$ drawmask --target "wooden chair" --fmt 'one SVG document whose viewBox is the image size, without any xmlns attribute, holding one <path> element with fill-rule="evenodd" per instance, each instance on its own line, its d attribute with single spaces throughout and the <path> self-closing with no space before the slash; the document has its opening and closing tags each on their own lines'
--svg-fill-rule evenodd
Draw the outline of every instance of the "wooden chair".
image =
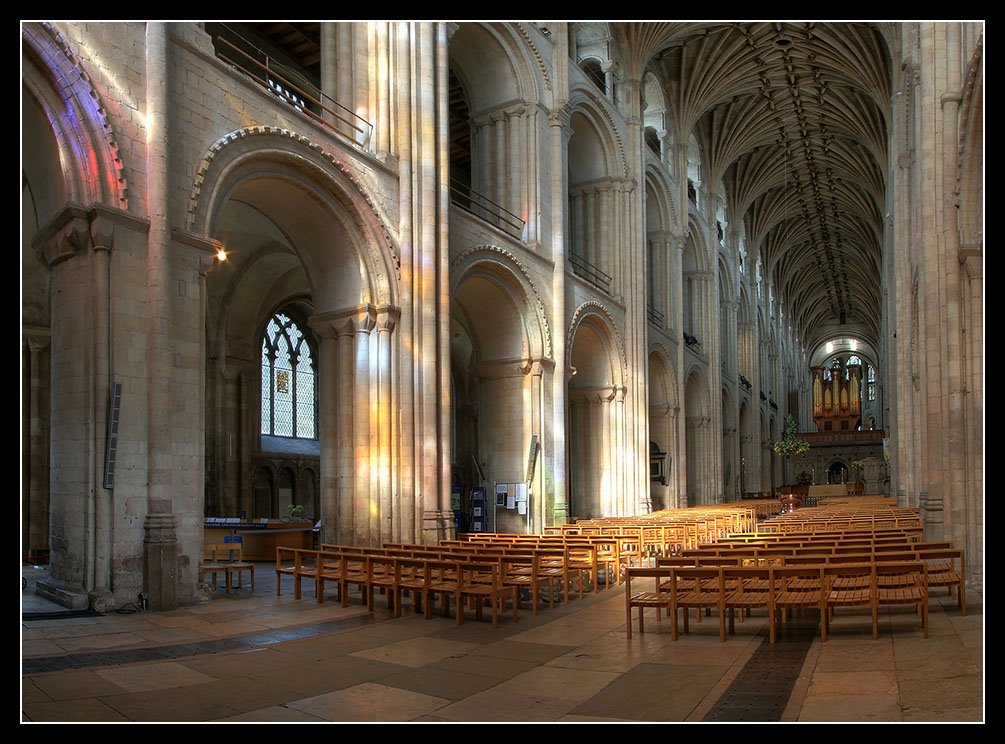
<svg viewBox="0 0 1005 744">
<path fill-rule="evenodd" d="M 255 576 L 255 564 L 242 560 L 242 544 L 238 542 L 229 543 L 213 544 L 205 546 L 205 554 L 206 560 L 201 567 L 202 575 L 211 574 L 214 592 L 217 586 L 217 575 L 222 572 L 225 577 L 225 590 L 229 595 L 236 574 L 236 588 L 240 589 L 242 585 L 243 573 L 247 570 L 250 574 L 251 591 L 254 592 Z"/>
<path fill-rule="evenodd" d="M 928 638 L 928 596 L 926 562 L 916 561 L 900 561 L 878 562 L 873 565 L 873 638 L 878 640 L 878 610 L 881 605 L 913 605 L 922 624 L 924 638 Z"/>
<path fill-rule="evenodd" d="M 366 566 L 367 577 L 364 587 L 367 609 L 374 610 L 375 593 L 378 589 L 387 596 L 388 608 L 394 610 L 395 616 L 400 615 L 399 608 L 393 606 L 394 599 L 397 593 L 395 589 L 397 557 L 389 555 L 373 555 L 367 557 Z"/>
<path fill-rule="evenodd" d="M 493 627 L 497 627 L 499 615 L 505 613 L 507 602 L 511 603 L 513 621 L 518 620 L 519 592 L 515 586 L 504 584 L 500 560 L 490 561 L 467 561 L 459 564 L 458 581 L 460 585 L 460 595 L 461 601 L 458 605 L 459 625 L 463 620 L 463 603 L 466 598 L 474 604 L 476 619 L 481 620 L 485 603 L 491 607 Z"/>
<path fill-rule="evenodd" d="M 541 592 L 541 587 L 549 587 L 553 584 L 554 580 L 551 576 L 543 575 L 540 570 L 540 556 L 531 550 L 526 553 L 515 553 L 502 556 L 500 560 L 503 574 L 503 583 L 508 586 L 512 586 L 517 589 L 518 595 L 524 591 L 528 592 L 531 605 L 534 615 L 538 614 Z M 554 608 L 554 591 L 549 591 L 549 605 Z"/>
<path fill-rule="evenodd" d="M 431 575 L 429 565 L 429 559 L 421 558 L 398 558 L 395 562 L 395 569 L 393 587 L 393 596 L 394 612 L 396 617 L 401 617 L 402 601 L 403 595 L 407 593 L 412 595 L 413 606 L 417 612 L 421 610 L 427 620 L 431 618 L 431 604 L 429 596 L 431 581 Z"/>
<path fill-rule="evenodd" d="M 832 563 L 823 567 L 826 586 L 821 622 L 822 630 L 822 639 L 826 641 L 835 611 L 841 607 L 869 607 L 873 612 L 873 633 L 876 637 L 876 625 L 874 596 L 876 576 L 873 563 Z"/>
<path fill-rule="evenodd" d="M 690 632 L 689 611 L 692 607 L 697 611 L 700 622 L 702 610 L 716 609 L 718 614 L 720 641 L 726 640 L 724 567 L 708 567 L 701 566 L 692 568 L 686 567 L 672 569 L 670 588 L 671 593 L 672 639 L 676 641 L 679 637 L 678 628 L 678 610 L 682 612 L 684 633 Z M 692 587 L 685 590 L 685 586 Z"/>
<path fill-rule="evenodd" d="M 732 635 L 735 631 L 734 615 L 737 608 L 740 612 L 740 622 L 755 609 L 766 609 L 770 617 L 771 591 L 771 566 L 766 563 L 761 565 L 751 565 L 722 568 L 723 582 L 726 592 L 724 606 L 728 616 L 728 632 Z"/>
<path fill-rule="evenodd" d="M 671 586 L 673 571 L 672 567 L 655 567 L 629 566 L 626 570 L 624 582 L 626 601 L 626 633 L 629 640 L 632 636 L 632 610 L 638 608 L 639 633 L 644 633 L 644 613 L 647 608 L 655 608 L 657 621 L 661 619 L 661 610 L 666 609 L 669 615 L 672 596 Z"/>
<path fill-rule="evenodd" d="M 804 608 L 815 608 L 824 614 L 825 581 L 824 574 L 824 565 L 820 563 L 808 565 L 786 565 L 769 567 L 769 590 L 770 594 L 769 607 L 770 642 L 775 643 L 779 623 L 786 621 L 789 610 Z"/>
<path fill-rule="evenodd" d="M 597 556 L 597 546 L 591 543 L 571 542 L 565 545 L 565 564 L 567 568 L 569 578 L 576 586 L 580 600 L 584 595 L 584 585 L 589 582 L 593 594 L 598 592 L 599 571 Z"/>
<path fill-rule="evenodd" d="M 966 616 L 966 608 L 965 555 L 963 549 L 921 546 L 916 551 L 917 558 L 927 563 L 927 587 L 947 587 L 950 594 L 956 593 L 957 605 L 961 612 L 962 616 Z"/>
</svg>

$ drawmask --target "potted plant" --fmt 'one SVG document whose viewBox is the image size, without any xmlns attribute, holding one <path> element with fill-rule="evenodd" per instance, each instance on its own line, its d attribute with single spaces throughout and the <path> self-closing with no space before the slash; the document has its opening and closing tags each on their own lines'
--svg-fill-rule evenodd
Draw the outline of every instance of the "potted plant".
<svg viewBox="0 0 1005 744">
<path fill-rule="evenodd" d="M 810 445 L 807 441 L 799 437 L 796 422 L 791 414 L 786 417 L 783 438 L 771 444 L 774 452 L 787 458 L 793 456 L 802 454 L 808 450 Z M 797 485 L 789 485 L 780 487 L 779 492 L 783 512 L 791 512 L 799 505 L 808 492 L 808 488 L 811 477 L 804 470 L 797 478 Z"/>
<path fill-rule="evenodd" d="M 792 415 L 787 415 L 783 437 L 772 444 L 772 448 L 775 453 L 787 457 L 802 454 L 808 450 L 810 446 L 807 441 L 799 438 L 796 423 Z"/>
</svg>

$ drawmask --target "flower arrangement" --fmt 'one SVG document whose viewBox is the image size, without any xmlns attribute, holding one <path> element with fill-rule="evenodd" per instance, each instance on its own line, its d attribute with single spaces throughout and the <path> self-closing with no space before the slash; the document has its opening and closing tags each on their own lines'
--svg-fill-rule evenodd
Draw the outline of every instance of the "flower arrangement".
<svg viewBox="0 0 1005 744">
<path fill-rule="evenodd" d="M 304 519 L 304 506 L 300 504 L 290 504 L 287 506 L 288 518 L 291 521 L 296 521 Z"/>
<path fill-rule="evenodd" d="M 772 444 L 772 448 L 775 453 L 780 455 L 787 456 L 799 455 L 807 451 L 810 446 L 808 442 L 798 437 L 796 422 L 790 414 L 786 419 L 783 438 Z"/>
</svg>

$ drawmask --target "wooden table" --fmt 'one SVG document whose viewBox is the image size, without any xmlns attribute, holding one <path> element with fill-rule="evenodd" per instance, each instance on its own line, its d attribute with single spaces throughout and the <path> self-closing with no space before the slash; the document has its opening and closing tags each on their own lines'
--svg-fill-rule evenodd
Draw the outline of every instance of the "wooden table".
<svg viewBox="0 0 1005 744">
<path fill-rule="evenodd" d="M 270 524 L 243 523 L 231 525 L 207 524 L 204 528 L 204 545 L 224 543 L 227 536 L 237 536 L 241 537 L 243 558 L 247 560 L 262 561 L 270 561 L 275 559 L 277 547 L 285 547 L 307 549 L 313 548 L 313 524 L 309 522 L 289 523 L 278 522 Z"/>
</svg>

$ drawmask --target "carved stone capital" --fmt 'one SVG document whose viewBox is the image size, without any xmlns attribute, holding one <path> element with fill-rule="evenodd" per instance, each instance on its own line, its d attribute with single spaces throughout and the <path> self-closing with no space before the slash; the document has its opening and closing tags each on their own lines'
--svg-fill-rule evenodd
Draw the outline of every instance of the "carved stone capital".
<svg viewBox="0 0 1005 744">
<path fill-rule="evenodd" d="M 90 229 L 86 211 L 79 206 L 71 205 L 66 208 L 48 225 L 40 231 L 35 240 L 35 250 L 50 268 L 70 258 L 88 248 L 90 244 Z"/>
</svg>

